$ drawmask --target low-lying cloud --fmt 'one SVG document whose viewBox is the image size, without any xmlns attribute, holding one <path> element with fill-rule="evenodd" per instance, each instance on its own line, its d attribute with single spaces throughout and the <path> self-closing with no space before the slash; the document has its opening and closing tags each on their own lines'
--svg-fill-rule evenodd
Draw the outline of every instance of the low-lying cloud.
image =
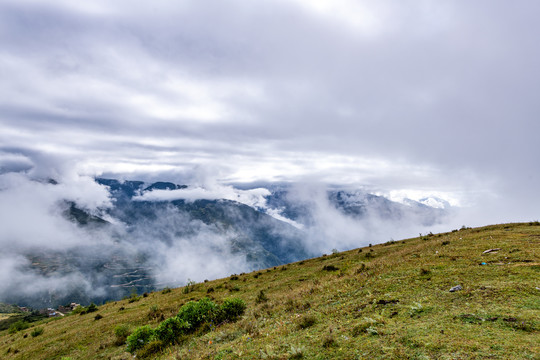
<svg viewBox="0 0 540 360">
<path fill-rule="evenodd" d="M 42 306 L 57 305 L 56 301 L 67 301 L 66 296 L 75 294 L 77 301 L 86 302 L 125 295 L 134 286 L 153 288 L 182 286 L 189 280 L 198 281 L 226 276 L 230 274 L 252 270 L 254 265 L 247 264 L 245 254 L 232 251 L 231 243 L 238 236 L 232 231 L 225 231 L 192 219 L 172 206 L 162 208 L 156 218 L 129 225 L 112 217 L 108 212 L 115 204 L 107 187 L 100 185 L 88 176 L 72 176 L 64 174 L 57 179 L 34 179 L 30 173 L 19 172 L 0 173 L 0 217 L 2 221 L 0 269 L 0 301 L 15 301 L 23 305 Z M 255 206 L 264 192 L 260 191 L 235 191 L 230 187 L 225 187 L 205 193 L 219 199 L 220 194 L 235 200 L 242 199 Z M 109 225 L 81 226 L 71 218 L 69 211 L 72 205 L 90 215 L 109 220 Z M 160 197 L 153 199 L 161 202 L 177 198 L 173 191 L 173 196 L 169 198 Z M 191 196 L 191 201 L 201 197 L 195 191 Z"/>
<path fill-rule="evenodd" d="M 381 196 L 369 203 L 359 216 L 349 214 L 330 200 L 329 194 L 337 188 L 317 181 L 292 184 L 275 184 L 274 189 L 287 189 L 286 202 L 294 207 L 308 209 L 295 217 L 286 213 L 285 208 L 271 205 L 268 200 L 275 194 L 264 187 L 244 185 L 240 188 L 218 182 L 208 173 L 201 175 L 193 174 L 183 177 L 197 180 L 183 188 L 172 190 L 140 190 L 133 199 L 134 207 L 124 214 L 114 213 L 118 204 L 109 188 L 96 182 L 92 176 L 81 174 L 73 162 L 30 155 L 15 155 L 3 163 L 16 164 L 0 174 L 0 217 L 2 224 L 0 235 L 0 300 L 35 306 L 54 305 L 77 293 L 77 301 L 86 302 L 122 297 L 132 289 L 151 289 L 169 286 L 180 286 L 190 281 L 201 281 L 253 270 L 265 264 L 263 249 L 249 239 L 249 229 L 231 227 L 230 222 L 239 222 L 246 213 L 231 208 L 226 222 L 199 221 L 172 204 L 177 200 L 190 205 L 202 200 L 210 201 L 221 200 L 243 204 L 269 215 L 277 220 L 267 220 L 260 229 L 273 238 L 281 249 L 294 249 L 306 256 L 316 256 L 336 249 L 340 251 L 401 238 L 416 236 L 420 233 L 447 231 L 464 225 L 471 226 L 470 219 L 491 218 L 493 213 L 478 214 L 479 207 L 452 208 L 439 213 L 422 212 L 422 204 L 406 202 L 405 194 L 399 193 L 404 204 L 389 206 Z M 90 224 L 83 226 L 73 219 L 73 206 L 87 214 Z M 351 201 L 362 200 L 367 191 L 348 192 Z M 148 214 L 144 208 L 137 218 L 130 211 L 137 211 L 139 205 L 148 207 Z M 253 258 L 249 261 L 245 251 L 250 251 Z M 241 226 L 250 226 L 248 221 Z"/>
<path fill-rule="evenodd" d="M 182 199 L 191 202 L 202 199 L 211 200 L 224 199 L 239 202 L 255 208 L 261 207 L 265 207 L 265 196 L 271 195 L 268 189 L 260 188 L 245 190 L 235 189 L 234 187 L 214 184 L 209 188 L 197 187 L 191 187 L 173 190 L 154 190 L 146 191 L 134 198 L 135 201 L 169 201 Z"/>
</svg>

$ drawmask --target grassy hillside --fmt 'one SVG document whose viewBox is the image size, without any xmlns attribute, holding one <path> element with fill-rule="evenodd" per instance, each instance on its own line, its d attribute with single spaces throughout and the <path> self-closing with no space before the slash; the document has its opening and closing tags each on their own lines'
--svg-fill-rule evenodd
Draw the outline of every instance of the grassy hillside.
<svg viewBox="0 0 540 360">
<path fill-rule="evenodd" d="M 484 359 L 540 359 L 540 223 L 512 224 L 491 226 L 392 242 L 325 256 L 279 267 L 198 284 L 103 305 L 95 312 L 42 321 L 16 333 L 0 332 L 0 359 L 129 359 L 133 357 L 114 330 L 123 324 L 130 332 L 142 325 L 156 326 L 164 319 L 174 316 L 186 301 L 209 297 L 219 304 L 226 298 L 233 296 L 243 299 L 247 305 L 246 313 L 237 322 L 211 326 L 181 339 L 179 344 L 151 351 L 154 358 L 169 359 Z M 462 290 L 450 292 L 450 288 L 461 285 Z M 483 255 L 485 249 L 501 249 Z M 34 336 L 36 328 L 44 331 Z"/>
</svg>

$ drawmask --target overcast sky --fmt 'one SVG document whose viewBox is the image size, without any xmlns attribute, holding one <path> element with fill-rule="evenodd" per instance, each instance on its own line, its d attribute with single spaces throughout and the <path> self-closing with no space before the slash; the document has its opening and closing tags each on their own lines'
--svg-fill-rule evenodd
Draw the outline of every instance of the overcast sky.
<svg viewBox="0 0 540 360">
<path fill-rule="evenodd" d="M 183 178 L 209 177 L 218 182 L 285 181 L 312 181 L 368 187 L 386 194 L 438 194 L 462 205 L 481 203 L 494 214 L 472 214 L 489 222 L 539 219 L 540 93 L 539 1 L 476 1 L 246 0 L 142 1 L 0 0 L 0 173 L 30 169 L 35 176 L 54 176 L 67 170 L 92 175 L 106 174 L 132 178 L 150 176 L 179 181 Z"/>
</svg>

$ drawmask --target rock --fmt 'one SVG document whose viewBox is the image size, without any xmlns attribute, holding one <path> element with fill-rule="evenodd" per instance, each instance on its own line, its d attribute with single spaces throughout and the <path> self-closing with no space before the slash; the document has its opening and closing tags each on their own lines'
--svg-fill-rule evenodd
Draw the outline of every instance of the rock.
<svg viewBox="0 0 540 360">
<path fill-rule="evenodd" d="M 453 287 L 448 291 L 452 292 L 459 291 L 463 289 L 461 285 L 458 285 Z"/>
</svg>

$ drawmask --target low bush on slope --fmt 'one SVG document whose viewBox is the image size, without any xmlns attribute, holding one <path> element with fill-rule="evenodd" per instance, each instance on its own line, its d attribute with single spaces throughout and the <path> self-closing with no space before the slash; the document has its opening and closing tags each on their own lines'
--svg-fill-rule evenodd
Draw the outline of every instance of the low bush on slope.
<svg viewBox="0 0 540 360">
<path fill-rule="evenodd" d="M 236 321 L 245 311 L 246 306 L 243 300 L 236 298 L 230 298 L 225 300 L 222 305 L 217 305 L 208 298 L 204 298 L 198 301 L 191 301 L 181 307 L 177 315 L 161 322 L 154 330 L 148 325 L 138 327 L 132 334 L 127 337 L 127 351 L 133 353 L 142 348 L 141 354 L 146 356 L 164 348 L 169 345 L 179 343 L 185 336 L 202 328 L 202 332 L 210 330 L 223 323 Z"/>
</svg>

